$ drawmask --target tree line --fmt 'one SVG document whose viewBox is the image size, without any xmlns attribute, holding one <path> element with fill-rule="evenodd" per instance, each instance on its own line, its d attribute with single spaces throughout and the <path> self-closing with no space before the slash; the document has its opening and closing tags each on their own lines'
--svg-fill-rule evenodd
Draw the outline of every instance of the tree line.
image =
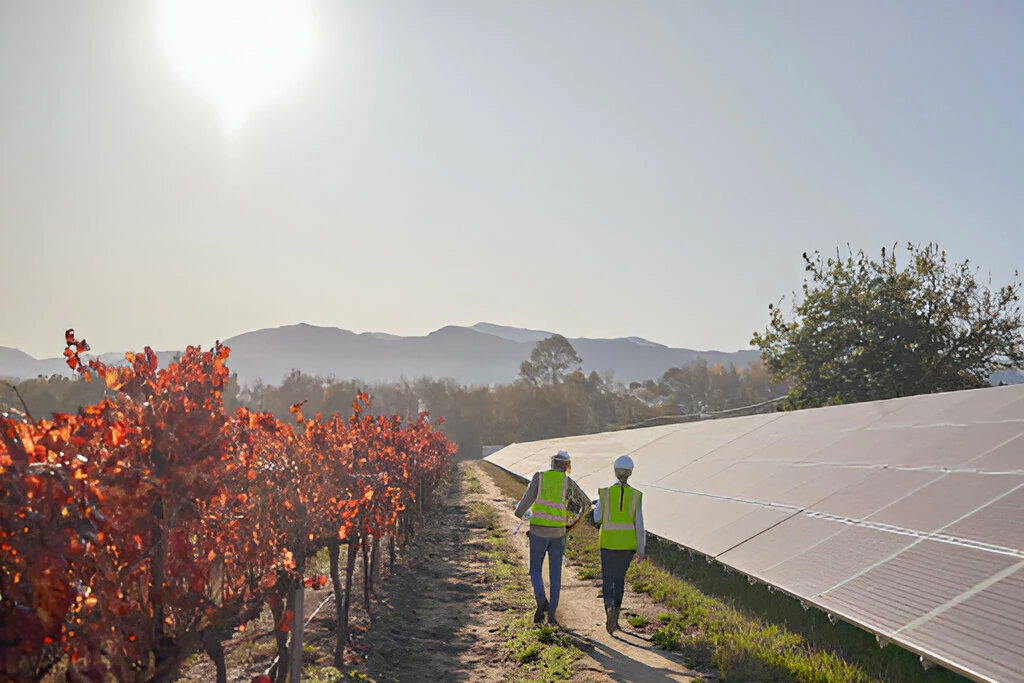
<svg viewBox="0 0 1024 683">
<path fill-rule="evenodd" d="M 661 378 L 625 385 L 609 374 L 585 373 L 581 370 L 582 361 L 569 341 L 557 334 L 536 344 L 529 359 L 523 362 L 516 382 L 492 386 L 463 385 L 451 380 L 431 378 L 385 383 L 366 383 L 356 379 L 342 380 L 320 377 L 294 370 L 277 384 L 258 382 L 241 386 L 233 376 L 222 392 L 226 411 L 243 407 L 272 413 L 280 419 L 288 419 L 290 406 L 306 400 L 304 411 L 328 415 L 347 410 L 357 392 L 368 393 L 377 412 L 413 418 L 423 409 L 445 420 L 439 429 L 459 445 L 460 457 L 478 457 L 481 447 L 592 433 L 694 418 L 700 414 L 758 405 L 784 393 L 760 362 L 745 368 L 721 364 L 709 366 L 703 359 L 666 371 Z M 103 399 L 106 389 L 102 384 L 57 376 L 27 380 L 15 385 L 30 410 L 37 415 L 70 412 Z M 15 407 L 20 403 L 13 386 L 0 386 L 0 406 Z M 757 410 L 773 410 L 769 404 Z"/>
</svg>

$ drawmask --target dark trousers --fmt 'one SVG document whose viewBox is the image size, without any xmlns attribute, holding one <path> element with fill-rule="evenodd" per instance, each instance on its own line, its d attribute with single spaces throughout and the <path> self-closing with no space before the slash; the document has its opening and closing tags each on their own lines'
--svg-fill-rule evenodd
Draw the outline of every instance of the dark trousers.
<svg viewBox="0 0 1024 683">
<path fill-rule="evenodd" d="M 624 593 L 626 572 L 635 553 L 635 550 L 611 550 L 602 548 L 600 552 L 603 584 L 603 596 L 605 609 L 613 608 L 620 609 Z"/>
</svg>

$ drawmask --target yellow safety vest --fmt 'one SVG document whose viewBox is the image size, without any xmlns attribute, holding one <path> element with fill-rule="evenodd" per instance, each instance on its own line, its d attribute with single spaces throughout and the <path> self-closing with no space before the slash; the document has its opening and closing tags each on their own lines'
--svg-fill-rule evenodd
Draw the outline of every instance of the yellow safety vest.
<svg viewBox="0 0 1024 683">
<path fill-rule="evenodd" d="M 627 485 L 617 484 L 607 488 L 599 489 L 602 516 L 599 537 L 599 548 L 613 550 L 636 550 L 638 546 L 635 524 L 637 510 L 641 502 L 643 493 Z"/>
<path fill-rule="evenodd" d="M 568 509 L 567 504 L 569 479 L 565 472 L 554 470 L 541 472 L 539 489 L 537 497 L 530 509 L 531 516 L 530 521 L 531 525 L 558 528 L 563 528 L 567 527 Z"/>
</svg>

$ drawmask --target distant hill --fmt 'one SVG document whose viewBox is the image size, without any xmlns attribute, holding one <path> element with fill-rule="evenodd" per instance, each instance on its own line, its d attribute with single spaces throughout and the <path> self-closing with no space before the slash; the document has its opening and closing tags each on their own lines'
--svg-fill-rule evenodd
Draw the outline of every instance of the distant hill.
<svg viewBox="0 0 1024 683">
<path fill-rule="evenodd" d="M 21 379 L 35 377 L 41 374 L 47 376 L 54 374 L 71 374 L 63 359 L 59 358 L 44 359 L 40 360 L 18 349 L 7 347 L 0 347 L 0 378 L 14 378 Z"/>
<path fill-rule="evenodd" d="M 403 337 L 381 333 L 355 333 L 347 330 L 303 324 L 256 330 L 223 341 L 232 350 L 229 365 L 243 384 L 258 380 L 275 385 L 294 368 L 307 373 L 345 379 L 356 378 L 367 381 L 384 381 L 425 376 L 449 378 L 462 383 L 486 384 L 511 382 L 516 378 L 521 362 L 528 358 L 534 344 L 552 333 L 483 323 L 470 327 L 448 326 L 421 337 Z M 743 368 L 759 356 L 756 350 L 725 352 L 672 348 L 636 337 L 612 339 L 570 338 L 571 342 L 584 361 L 584 371 L 613 372 L 618 381 L 629 382 L 661 377 L 665 370 L 704 357 L 710 365 L 732 362 Z M 18 350 L 0 347 L 0 376 L 22 378 L 54 374 L 71 374 L 61 358 L 37 359 Z M 175 351 L 157 352 L 161 365 L 172 360 Z M 118 362 L 124 353 L 106 353 L 100 357 L 109 362 Z"/>
</svg>

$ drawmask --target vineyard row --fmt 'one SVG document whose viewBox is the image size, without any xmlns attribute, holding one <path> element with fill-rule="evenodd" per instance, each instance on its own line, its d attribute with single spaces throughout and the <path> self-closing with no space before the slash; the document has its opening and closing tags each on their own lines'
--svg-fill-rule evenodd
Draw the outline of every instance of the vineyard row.
<svg viewBox="0 0 1024 683">
<path fill-rule="evenodd" d="M 385 542 L 391 556 L 408 534 L 426 495 L 439 483 L 456 447 L 421 414 L 415 422 L 370 414 L 367 396 L 356 396 L 350 416 L 304 416 L 301 403 L 293 407 L 294 423 L 283 423 L 270 414 L 247 410 L 225 413 L 220 394 L 228 382 L 227 349 L 218 343 L 210 352 L 190 347 L 178 361 L 161 370 L 151 349 L 127 356 L 128 365 L 114 366 L 82 358 L 89 345 L 67 330 L 65 358 L 84 381 L 105 381 L 111 396 L 74 414 L 38 420 L 28 413 L 3 415 L 0 427 L 0 680 L 22 683 L 62 673 L 67 681 L 154 683 L 172 680 L 187 657 L 204 648 L 216 662 L 219 680 L 225 680 L 223 643 L 268 607 L 275 619 L 279 652 L 276 680 L 284 682 L 288 669 L 287 639 L 303 584 L 324 586 L 328 578 L 306 576 L 306 560 L 327 547 L 338 614 L 336 665 L 344 663 L 353 572 L 359 554 L 369 581 Z M 341 546 L 348 546 L 346 566 L 341 568 Z"/>
</svg>

